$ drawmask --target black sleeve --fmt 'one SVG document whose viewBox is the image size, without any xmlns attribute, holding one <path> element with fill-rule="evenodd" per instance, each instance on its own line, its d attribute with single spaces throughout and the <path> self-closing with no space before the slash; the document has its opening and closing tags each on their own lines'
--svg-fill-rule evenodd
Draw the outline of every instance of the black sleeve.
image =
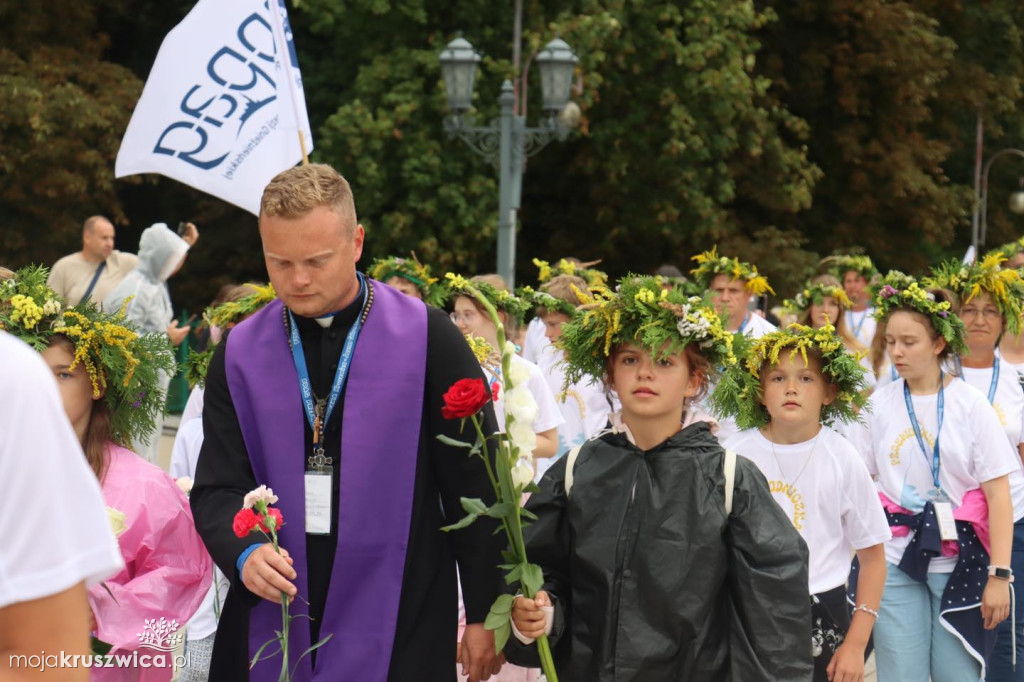
<svg viewBox="0 0 1024 682">
<path fill-rule="evenodd" d="M 440 490 L 446 524 L 453 524 L 465 515 L 459 498 L 480 498 L 489 506 L 497 499 L 483 462 L 477 457 L 468 457 L 465 449 L 446 445 L 435 437 L 440 434 L 472 444 L 476 436 L 471 423 L 467 418 L 464 430 L 460 429 L 461 420 L 447 420 L 442 417 L 443 396 L 451 385 L 460 379 L 484 377 L 482 370 L 464 338 L 442 310 L 428 307 L 428 347 L 424 425 L 430 435 L 430 456 Z M 483 622 L 493 602 L 501 591 L 503 580 L 499 564 L 503 563 L 501 552 L 507 545 L 505 533 L 493 533 L 500 526 L 496 520 L 482 517 L 466 528 L 450 532 L 450 537 L 460 572 L 467 623 Z M 483 434 L 490 435 L 497 431 L 492 403 L 484 409 Z M 492 466 L 494 452 L 491 446 Z"/>
<path fill-rule="evenodd" d="M 230 337 L 226 336 L 215 350 L 210 362 L 207 374 L 202 418 L 204 439 L 197 464 L 194 485 L 190 495 L 190 504 L 197 529 L 216 564 L 240 592 L 256 599 L 242 584 L 235 565 L 241 552 L 255 542 L 252 537 L 238 538 L 232 530 L 232 522 L 235 515 L 242 507 L 245 494 L 257 486 L 228 386 L 225 365 L 225 350 Z"/>
<path fill-rule="evenodd" d="M 729 517 L 727 540 L 729 555 L 728 579 L 731 607 L 731 667 L 733 680 L 811 680 L 813 671 L 810 637 L 811 616 L 808 577 L 808 548 L 799 533 L 772 497 L 766 481 L 756 465 L 742 457 L 737 457 L 733 512 Z"/>
<path fill-rule="evenodd" d="M 566 637 L 566 618 L 571 602 L 570 559 L 572 545 L 567 513 L 568 497 L 565 491 L 565 472 L 568 456 L 562 456 L 547 470 L 539 483 L 539 492 L 533 493 L 525 507 L 539 518 L 525 527 L 524 538 L 528 562 L 541 566 L 544 576 L 543 589 L 548 592 L 555 609 L 553 627 L 548 639 L 553 652 L 557 652 L 559 642 Z M 536 644 L 524 645 L 512 634 L 504 650 L 507 660 L 516 665 L 535 668 L 541 665 Z"/>
</svg>

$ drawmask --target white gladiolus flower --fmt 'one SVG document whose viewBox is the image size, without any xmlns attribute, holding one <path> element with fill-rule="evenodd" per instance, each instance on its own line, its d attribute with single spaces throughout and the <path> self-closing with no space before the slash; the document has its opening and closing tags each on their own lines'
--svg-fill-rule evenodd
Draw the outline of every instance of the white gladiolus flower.
<svg viewBox="0 0 1024 682">
<path fill-rule="evenodd" d="M 510 355 L 517 355 L 517 350 L 516 346 L 511 340 L 506 340 L 504 348 L 504 353 Z"/>
<path fill-rule="evenodd" d="M 528 460 L 521 458 L 511 470 L 511 474 L 513 485 L 520 490 L 528 485 L 533 481 L 534 473 L 533 469 Z"/>
<path fill-rule="evenodd" d="M 524 363 L 517 362 L 514 360 L 510 363 L 509 376 L 509 382 L 512 387 L 517 387 L 524 384 L 529 380 L 530 374 L 528 366 Z"/>
<path fill-rule="evenodd" d="M 525 454 L 530 454 L 537 448 L 537 438 L 530 422 L 526 422 L 512 421 L 507 428 L 507 434 L 514 447 L 517 447 L 520 453 Z"/>
<path fill-rule="evenodd" d="M 520 384 L 507 391 L 502 398 L 505 407 L 506 415 L 510 416 L 517 422 L 530 425 L 537 416 L 539 409 L 535 399 L 527 385 Z"/>
<path fill-rule="evenodd" d="M 265 501 L 269 505 L 277 503 L 278 497 L 274 495 L 272 489 L 262 485 L 246 494 L 244 499 L 243 508 L 250 509 L 259 501 Z"/>
</svg>

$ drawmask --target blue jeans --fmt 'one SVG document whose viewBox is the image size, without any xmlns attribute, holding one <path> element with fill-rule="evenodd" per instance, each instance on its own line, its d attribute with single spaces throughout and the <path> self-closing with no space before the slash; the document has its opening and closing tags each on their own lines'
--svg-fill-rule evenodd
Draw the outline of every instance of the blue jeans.
<svg viewBox="0 0 1024 682">
<path fill-rule="evenodd" d="M 939 618 L 941 598 L 950 574 L 946 573 L 929 573 L 927 584 L 919 583 L 905 574 L 895 565 L 889 563 L 884 593 L 880 605 L 878 621 L 874 628 L 874 639 L 878 682 L 947 682 L 978 682 L 981 678 L 981 666 L 968 652 L 963 643 L 941 625 Z"/>
<path fill-rule="evenodd" d="M 1012 666 L 1012 652 L 1011 619 L 1007 619 L 998 627 L 996 644 L 989 662 L 989 668 L 986 678 L 987 682 L 1024 682 L 1024 598 L 1024 564 L 1024 518 L 1014 524 L 1011 564 L 1014 574 L 1020 582 L 1013 585 L 1016 591 L 1015 609 L 1017 662 L 1016 672 Z"/>
</svg>

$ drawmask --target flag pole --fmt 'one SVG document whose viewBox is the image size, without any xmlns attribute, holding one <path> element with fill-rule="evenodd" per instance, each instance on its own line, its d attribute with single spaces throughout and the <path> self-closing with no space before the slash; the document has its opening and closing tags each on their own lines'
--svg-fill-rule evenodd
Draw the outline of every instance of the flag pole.
<svg viewBox="0 0 1024 682">
<path fill-rule="evenodd" d="M 291 71 L 294 66 L 291 61 L 283 26 L 281 19 L 281 10 L 287 11 L 283 0 L 271 0 L 268 4 L 273 24 L 273 31 L 276 45 L 275 46 L 284 64 L 285 78 L 288 88 L 303 160 L 303 165 L 309 165 L 308 156 L 302 127 L 296 103 L 296 93 Z"/>
</svg>

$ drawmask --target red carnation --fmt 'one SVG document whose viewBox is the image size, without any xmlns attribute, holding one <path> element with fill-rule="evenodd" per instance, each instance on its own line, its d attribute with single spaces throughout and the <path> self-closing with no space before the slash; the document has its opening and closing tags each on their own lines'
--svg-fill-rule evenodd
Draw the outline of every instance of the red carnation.
<svg viewBox="0 0 1024 682">
<path fill-rule="evenodd" d="M 274 520 L 274 531 L 279 531 L 284 522 L 282 514 L 279 509 L 268 507 L 267 514 Z M 259 516 L 259 523 L 260 529 L 269 534 L 271 530 L 265 522 L 263 518 Z"/>
<path fill-rule="evenodd" d="M 445 405 L 442 409 L 442 416 L 447 419 L 459 419 L 468 417 L 479 412 L 490 399 L 485 382 L 482 378 L 471 379 L 467 378 L 455 382 L 443 396 Z"/>
<path fill-rule="evenodd" d="M 257 526 L 259 522 L 259 516 L 252 508 L 243 508 L 236 513 L 233 522 L 233 530 L 237 537 L 243 538 L 250 534 Z"/>
<path fill-rule="evenodd" d="M 492 398 L 496 403 L 499 399 L 501 384 L 496 381 L 491 384 L 491 394 Z"/>
</svg>

